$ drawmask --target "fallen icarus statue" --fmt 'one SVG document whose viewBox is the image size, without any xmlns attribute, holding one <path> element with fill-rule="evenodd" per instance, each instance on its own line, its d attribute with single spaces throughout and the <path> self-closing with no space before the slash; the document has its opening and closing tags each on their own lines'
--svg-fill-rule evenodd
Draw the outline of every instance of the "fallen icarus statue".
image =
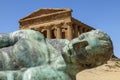
<svg viewBox="0 0 120 80">
<path fill-rule="evenodd" d="M 0 80 L 76 80 L 76 75 L 77 73 L 85 68 L 95 67 L 96 66 L 106 63 L 110 58 L 113 53 L 113 46 L 110 37 L 105 33 L 99 30 L 92 30 L 92 31 L 81 34 L 80 36 L 70 41 L 69 41 L 65 39 L 53 39 L 49 40 L 45 39 L 43 35 L 37 31 L 31 30 L 21 30 L 8 34 L 0 34 Z"/>
</svg>

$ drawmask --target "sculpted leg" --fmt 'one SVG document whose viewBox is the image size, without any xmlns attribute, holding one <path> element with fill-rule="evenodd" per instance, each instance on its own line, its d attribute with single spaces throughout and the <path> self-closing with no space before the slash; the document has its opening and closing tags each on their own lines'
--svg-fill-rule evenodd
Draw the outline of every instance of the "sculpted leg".
<svg viewBox="0 0 120 80">
<path fill-rule="evenodd" d="M 45 65 L 46 66 L 42 66 L 31 68 L 30 68 L 26 71 L 25 72 L 23 75 L 23 80 L 71 80 L 71 79 L 65 72 L 56 70 L 50 67 Z"/>
</svg>

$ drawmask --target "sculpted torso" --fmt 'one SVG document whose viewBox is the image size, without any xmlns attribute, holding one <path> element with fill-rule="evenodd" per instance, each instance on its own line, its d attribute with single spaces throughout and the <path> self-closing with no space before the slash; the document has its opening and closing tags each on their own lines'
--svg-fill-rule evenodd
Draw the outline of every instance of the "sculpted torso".
<svg viewBox="0 0 120 80">
<path fill-rule="evenodd" d="M 11 79 L 12 80 L 75 80 L 75 77 L 76 73 L 83 69 L 87 67 L 93 67 L 104 63 L 109 59 L 112 54 L 112 44 L 109 37 L 104 33 L 100 31 L 94 31 L 82 34 L 81 36 L 70 41 L 66 40 L 46 40 L 42 34 L 36 31 L 30 30 L 21 30 L 8 34 L 0 34 L 0 75 L 4 75 L 0 77 L 0 79 L 9 80 L 10 77 Z M 95 33 L 99 35 L 98 36 L 94 35 Z M 55 42 L 59 44 L 54 44 Z"/>
</svg>

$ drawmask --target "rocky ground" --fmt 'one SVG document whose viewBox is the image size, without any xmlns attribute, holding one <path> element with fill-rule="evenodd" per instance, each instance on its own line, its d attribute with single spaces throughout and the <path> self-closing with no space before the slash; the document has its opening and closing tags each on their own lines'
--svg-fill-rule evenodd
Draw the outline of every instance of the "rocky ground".
<svg viewBox="0 0 120 80">
<path fill-rule="evenodd" d="M 77 79 L 78 80 L 120 80 L 120 60 L 116 59 L 118 60 L 111 60 L 107 62 L 109 63 L 93 68 L 84 70 L 80 72 L 76 75 Z"/>
</svg>

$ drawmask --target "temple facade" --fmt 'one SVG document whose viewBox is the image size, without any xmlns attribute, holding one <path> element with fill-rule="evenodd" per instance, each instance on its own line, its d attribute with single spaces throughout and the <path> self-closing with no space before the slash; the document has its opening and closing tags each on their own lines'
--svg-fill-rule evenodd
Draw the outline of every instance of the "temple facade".
<svg viewBox="0 0 120 80">
<path fill-rule="evenodd" d="M 72 17 L 72 10 L 70 9 L 60 9 L 42 8 L 44 9 L 40 9 L 21 19 L 20 19 L 19 23 L 20 25 L 20 29 L 31 29 L 36 30 L 42 33 L 42 35 L 43 33 L 45 37 L 49 39 L 56 39 L 54 38 L 61 39 L 66 39 L 70 40 L 80 35 L 80 34 L 94 29 L 94 28 L 90 26 L 83 23 L 84 22 L 79 21 Z"/>
</svg>

